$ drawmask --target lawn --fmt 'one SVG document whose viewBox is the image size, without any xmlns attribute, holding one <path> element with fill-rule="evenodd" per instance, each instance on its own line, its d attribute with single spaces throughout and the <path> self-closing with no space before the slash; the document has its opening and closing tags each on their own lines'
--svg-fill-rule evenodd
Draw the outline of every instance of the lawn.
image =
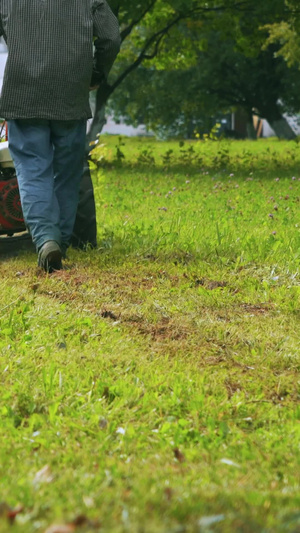
<svg viewBox="0 0 300 533">
<path fill-rule="evenodd" d="M 65 270 L 48 276 L 37 268 L 35 254 L 28 252 L 1 259 L 0 350 L 0 458 L 1 480 L 0 532 L 21 533 L 120 532 L 139 533 L 255 533 L 300 532 L 300 407 L 299 403 L 300 329 L 300 145 L 267 139 L 256 142 L 234 141 L 155 142 L 151 139 L 127 139 L 103 136 L 95 148 L 92 165 L 98 220 L 98 249 L 85 252 L 70 250 Z"/>
</svg>

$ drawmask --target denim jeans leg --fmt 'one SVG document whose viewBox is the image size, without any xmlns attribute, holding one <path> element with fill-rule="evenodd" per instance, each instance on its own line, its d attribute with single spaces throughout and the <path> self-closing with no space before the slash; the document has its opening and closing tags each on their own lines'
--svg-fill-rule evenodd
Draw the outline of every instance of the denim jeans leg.
<svg viewBox="0 0 300 533">
<path fill-rule="evenodd" d="M 60 227 L 63 251 L 69 246 L 75 221 L 78 204 L 80 183 L 82 178 L 85 152 L 86 124 L 86 120 L 79 120 L 77 121 L 51 121 L 51 140 L 54 150 L 54 158 L 53 163 L 55 187 L 55 193 L 60 209 Z"/>
<path fill-rule="evenodd" d="M 24 219 L 37 249 L 50 240 L 54 240 L 61 244 L 60 218 L 59 204 L 55 195 L 53 173 L 53 147 L 51 141 L 51 133 L 49 121 L 43 120 L 8 120 L 8 133 L 9 147 L 16 170 Z"/>
</svg>

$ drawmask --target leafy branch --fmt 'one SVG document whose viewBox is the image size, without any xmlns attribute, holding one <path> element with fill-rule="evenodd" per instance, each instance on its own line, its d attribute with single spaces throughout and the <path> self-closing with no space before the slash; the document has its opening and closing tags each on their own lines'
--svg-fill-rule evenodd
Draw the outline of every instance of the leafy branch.
<svg viewBox="0 0 300 533">
<path fill-rule="evenodd" d="M 170 22 L 161 30 L 152 35 L 146 42 L 143 48 L 137 58 L 119 77 L 116 81 L 111 87 L 111 92 L 113 92 L 123 81 L 129 74 L 133 71 L 146 59 L 153 59 L 157 55 L 159 50 L 159 46 L 162 40 L 172 27 L 176 25 L 176 24 L 185 17 L 183 15 L 179 15 Z M 154 44 L 154 50 L 151 54 L 147 54 L 147 52 Z"/>
<path fill-rule="evenodd" d="M 98 132 L 101 123 L 104 119 L 101 113 L 101 109 L 111 95 L 122 83 L 127 77 L 141 65 L 144 60 L 153 60 L 159 53 L 163 40 L 170 30 L 177 25 L 180 21 L 199 16 L 203 16 L 209 13 L 215 13 L 225 11 L 246 9 L 251 4 L 251 0 L 244 0 L 236 1 L 234 0 L 226 5 L 226 1 L 220 5 L 209 7 L 205 4 L 200 6 L 197 0 L 191 4 L 191 9 L 182 10 L 176 13 L 178 14 L 168 21 L 164 27 L 149 37 L 144 44 L 137 57 L 120 75 L 112 85 L 106 83 L 98 88 L 96 99 L 96 110 L 89 137 L 89 141 L 93 139 L 98 126 Z M 145 17 L 153 8 L 158 0 L 151 0 L 145 9 L 125 28 L 121 32 L 122 43 L 128 37 L 136 26 L 138 26 Z"/>
<path fill-rule="evenodd" d="M 156 4 L 157 0 L 153 0 L 146 8 L 145 10 L 141 12 L 140 16 L 132 21 L 128 26 L 121 31 L 121 41 L 123 42 L 131 33 L 135 26 L 137 26 L 143 19 L 151 10 L 154 6 Z"/>
<path fill-rule="evenodd" d="M 182 20 L 187 19 L 195 15 L 212 12 L 216 12 L 225 10 L 235 9 L 249 4 L 246 0 L 239 2 L 233 2 L 231 6 L 222 5 L 213 7 L 203 7 L 197 6 L 185 12 L 180 13 L 163 28 L 151 36 L 146 42 L 135 61 L 128 67 L 124 71 L 110 88 L 111 88 L 111 93 L 123 82 L 125 78 L 139 66 L 145 60 L 152 60 L 158 55 L 160 47 L 164 37 L 169 33 L 170 29 L 178 24 Z M 155 47 L 151 54 L 147 53 L 152 46 Z M 145 10 L 145 14 L 148 13 L 151 8 L 149 7 Z M 151 7 L 153 7 L 156 1 L 154 1 Z M 142 20 L 142 15 L 139 20 Z M 133 29 L 133 25 L 131 29 Z"/>
</svg>

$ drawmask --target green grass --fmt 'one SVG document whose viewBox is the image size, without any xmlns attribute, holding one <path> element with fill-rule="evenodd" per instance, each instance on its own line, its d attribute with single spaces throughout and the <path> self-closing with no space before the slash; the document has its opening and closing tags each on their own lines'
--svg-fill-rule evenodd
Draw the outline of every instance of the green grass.
<svg viewBox="0 0 300 533">
<path fill-rule="evenodd" d="M 95 151 L 94 180 L 98 217 L 98 249 L 85 252 L 70 251 L 67 270 L 48 276 L 37 269 L 35 254 L 25 253 L 1 261 L 0 350 L 0 440 L 1 500 L 11 507 L 23 506 L 12 525 L 8 523 L 6 505 L 0 505 L 0 532 L 44 532 L 52 523 L 69 524 L 69 531 L 84 531 L 146 533 L 251 532 L 297 532 L 300 526 L 299 396 L 300 238 L 300 151 L 297 144 L 274 141 L 238 142 L 157 143 L 150 139 L 121 140 L 104 136 Z"/>
</svg>

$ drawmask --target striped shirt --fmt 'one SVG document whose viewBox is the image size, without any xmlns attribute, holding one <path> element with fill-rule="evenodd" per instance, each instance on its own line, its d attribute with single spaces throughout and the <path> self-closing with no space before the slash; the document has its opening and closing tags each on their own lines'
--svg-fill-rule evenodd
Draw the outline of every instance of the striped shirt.
<svg viewBox="0 0 300 533">
<path fill-rule="evenodd" d="M 77 120 L 91 117 L 89 102 L 89 87 L 99 84 L 106 78 L 120 47 L 120 35 L 118 22 L 105 0 L 0 0 L 0 33 L 7 43 L 8 53 L 0 102 L 0 116 L 8 119 L 31 118 L 40 118 L 52 120 Z"/>
</svg>

